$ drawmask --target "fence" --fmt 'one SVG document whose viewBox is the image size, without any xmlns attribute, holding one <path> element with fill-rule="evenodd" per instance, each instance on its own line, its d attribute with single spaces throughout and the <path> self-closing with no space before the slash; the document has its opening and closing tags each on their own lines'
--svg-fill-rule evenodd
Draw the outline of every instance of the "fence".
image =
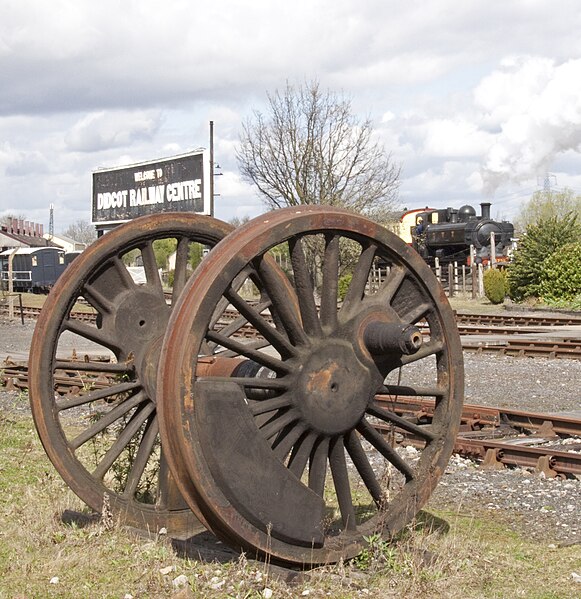
<svg viewBox="0 0 581 599">
<path fill-rule="evenodd" d="M 483 280 L 484 268 L 482 264 L 470 266 L 460 265 L 456 262 L 440 265 L 436 257 L 436 263 L 433 269 L 436 277 L 449 297 L 461 295 L 476 298 L 484 296 L 484 289 Z"/>
</svg>

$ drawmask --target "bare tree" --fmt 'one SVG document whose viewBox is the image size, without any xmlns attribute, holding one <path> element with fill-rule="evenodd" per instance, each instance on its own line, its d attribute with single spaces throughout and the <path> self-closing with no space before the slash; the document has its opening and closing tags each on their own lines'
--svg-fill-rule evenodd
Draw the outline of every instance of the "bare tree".
<svg viewBox="0 0 581 599">
<path fill-rule="evenodd" d="M 372 216 L 385 214 L 395 205 L 401 168 L 375 139 L 370 119 L 358 120 L 352 113 L 351 102 L 343 96 L 330 91 L 322 91 L 318 82 L 314 81 L 298 87 L 287 84 L 283 91 L 268 95 L 268 115 L 256 111 L 243 125 L 237 157 L 242 177 L 247 181 L 256 185 L 267 207 L 271 209 L 302 204 L 322 204 L 346 208 Z"/>
<path fill-rule="evenodd" d="M 7 225 L 9 225 L 12 219 L 15 219 L 25 221 L 29 219 L 25 215 L 21 214 L 8 213 L 3 216 L 0 217 L 0 224 Z"/>
<path fill-rule="evenodd" d="M 515 226 L 519 232 L 524 232 L 529 224 L 533 224 L 553 218 L 564 219 L 572 215 L 577 215 L 578 223 L 581 223 L 581 195 L 577 195 L 574 191 L 568 188 L 558 191 L 538 191 L 534 192 L 530 200 L 523 205 L 515 221 Z"/>
<path fill-rule="evenodd" d="M 227 222 L 237 228 L 245 224 L 251 220 L 249 216 L 247 215 L 241 217 L 235 216 L 233 217 Z"/>
<path fill-rule="evenodd" d="M 78 220 L 63 231 L 63 235 L 81 243 L 90 244 L 96 240 L 97 236 L 95 227 L 85 220 Z"/>
</svg>

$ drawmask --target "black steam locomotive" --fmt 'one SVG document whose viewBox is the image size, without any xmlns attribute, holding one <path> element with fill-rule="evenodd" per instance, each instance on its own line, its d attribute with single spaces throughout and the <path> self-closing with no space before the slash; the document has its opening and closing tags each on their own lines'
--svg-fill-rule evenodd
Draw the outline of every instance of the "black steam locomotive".
<svg viewBox="0 0 581 599">
<path fill-rule="evenodd" d="M 477 216 L 476 211 L 471 205 L 465 205 L 458 209 L 454 208 L 414 210 L 406 213 L 402 218 L 402 233 L 407 233 L 408 242 L 417 250 L 428 263 L 434 264 L 436 257 L 442 263 L 454 262 L 469 263 L 471 245 L 474 249 L 475 261 L 485 263 L 491 258 L 491 238 L 494 233 L 495 255 L 497 261 L 507 261 L 514 234 L 514 225 L 506 221 L 497 222 L 490 218 L 490 203 L 481 203 L 481 215 Z"/>
</svg>

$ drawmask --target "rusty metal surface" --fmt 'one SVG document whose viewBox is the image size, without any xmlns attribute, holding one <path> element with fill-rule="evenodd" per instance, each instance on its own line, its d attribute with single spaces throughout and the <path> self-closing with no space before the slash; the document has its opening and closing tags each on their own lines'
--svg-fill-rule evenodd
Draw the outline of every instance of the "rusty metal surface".
<svg viewBox="0 0 581 599">
<path fill-rule="evenodd" d="M 29 392 L 33 416 L 41 440 L 50 459 L 71 489 L 94 510 L 101 512 L 105 495 L 115 516 L 120 516 L 125 523 L 155 532 L 165 527 L 171 534 L 190 535 L 203 528 L 178 493 L 160 450 L 155 389 L 155 377 L 160 345 L 171 310 L 186 282 L 190 241 L 214 246 L 232 229 L 229 225 L 208 217 L 168 213 L 134 220 L 101 237 L 70 265 L 50 293 L 36 325 L 30 352 Z M 98 366 L 112 381 L 111 385 L 98 386 L 87 376 L 89 367 L 72 360 L 56 358 L 66 340 L 76 346 L 92 345 L 112 358 L 111 363 Z M 167 238 L 177 239 L 177 255 L 172 303 L 166 301 L 154 256 L 153 242 Z M 136 285 L 124 265 L 123 256 L 131 251 L 141 254 L 147 281 L 144 285 Z M 76 372 L 84 382 L 76 396 L 54 394 L 60 380 L 68 372 Z M 98 318 L 93 322 L 80 322 L 70 316 L 71 308 L 81 297 L 94 307 Z M 76 415 L 71 426 L 70 414 Z"/>
<path fill-rule="evenodd" d="M 210 529 L 230 544 L 278 561 L 303 565 L 332 562 L 358 554 L 370 533 L 396 534 L 424 505 L 447 465 L 459 424 L 463 393 L 462 352 L 453 313 L 439 284 L 420 257 L 392 234 L 367 219 L 339 210 L 305 206 L 266 214 L 236 230 L 210 254 L 190 280 L 170 318 L 163 345 L 158 376 L 160 428 L 163 446 L 183 497 Z M 409 393 L 432 395 L 438 405 L 431 430 L 406 424 L 425 440 L 419 463 L 411 465 L 398 455 L 393 444 L 374 431 L 377 419 L 396 429 L 402 421 L 374 401 L 386 376 L 419 359 L 434 363 L 433 383 L 427 387 L 416 386 Z M 428 324 L 428 335 L 419 341 L 413 329 L 407 340 L 391 337 L 379 353 L 369 351 L 363 332 L 372 321 L 398 326 L 400 332 L 424 319 Z M 216 325 L 231 303 L 263 336 L 262 344 L 237 340 Z M 245 375 L 223 376 L 206 367 L 210 356 L 243 357 L 259 366 Z M 355 249 L 356 266 L 343 304 L 337 305 L 340 248 L 346 245 Z M 377 259 L 391 266 L 391 274 L 378 290 L 365 289 L 370 270 Z M 282 273 L 267 257 L 273 246 L 289 252 L 293 273 Z M 240 287 L 245 279 L 251 279 L 260 296 L 258 308 L 244 297 Z M 318 283 L 314 284 L 310 264 L 321 263 Z M 315 291 L 320 292 L 320 311 L 316 310 Z M 288 505 L 283 498 L 294 497 L 298 505 Z M 207 362 L 201 377 L 198 362 Z M 384 478 L 392 471 L 390 485 Z"/>
</svg>

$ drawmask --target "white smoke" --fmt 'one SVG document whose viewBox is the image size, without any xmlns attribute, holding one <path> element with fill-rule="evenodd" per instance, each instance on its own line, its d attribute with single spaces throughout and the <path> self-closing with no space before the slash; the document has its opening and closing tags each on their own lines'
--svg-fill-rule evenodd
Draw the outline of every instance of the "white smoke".
<svg viewBox="0 0 581 599">
<path fill-rule="evenodd" d="M 486 154 L 482 170 L 484 192 L 489 196 L 502 183 L 528 181 L 548 172 L 555 158 L 560 154 L 570 150 L 579 151 L 581 142 L 581 59 L 570 60 L 558 65 L 546 58 L 518 57 L 503 61 L 500 68 L 482 81 L 475 91 L 475 103 L 483 114 L 482 127 L 494 134 L 495 141 Z"/>
</svg>

